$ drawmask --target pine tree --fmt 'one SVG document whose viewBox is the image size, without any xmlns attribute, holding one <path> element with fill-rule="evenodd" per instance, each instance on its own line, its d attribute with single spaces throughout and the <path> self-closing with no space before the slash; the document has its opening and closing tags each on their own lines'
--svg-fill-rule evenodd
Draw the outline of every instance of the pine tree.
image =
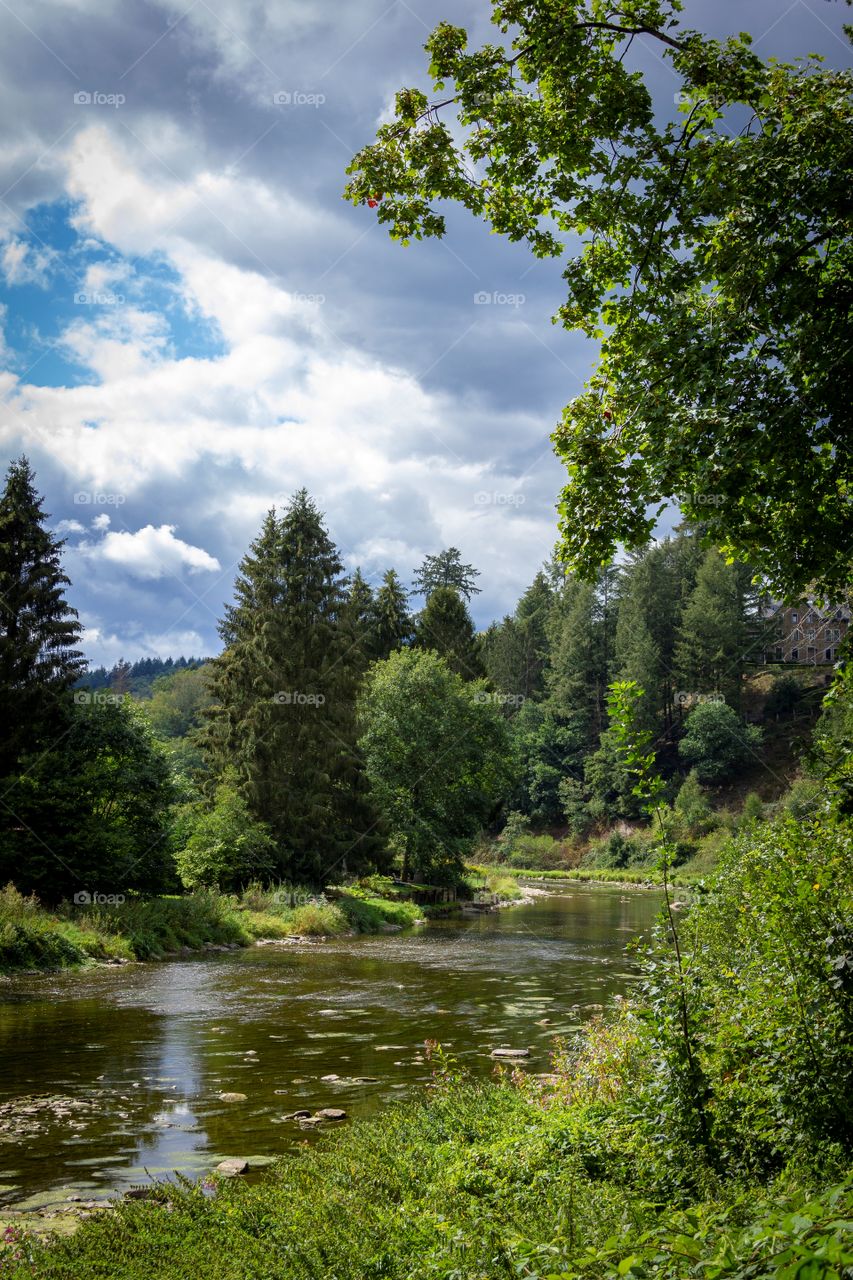
<svg viewBox="0 0 853 1280">
<path fill-rule="evenodd" d="M 436 587 L 430 595 L 425 607 L 417 617 L 415 630 L 414 647 L 423 650 L 432 650 L 445 660 L 450 669 L 467 680 L 480 678 L 484 673 L 479 651 L 479 644 L 473 622 L 463 600 L 455 589 L 448 587 Z"/>
<path fill-rule="evenodd" d="M 462 563 L 459 549 L 452 547 L 434 556 L 427 555 L 415 576 L 414 585 L 417 592 L 428 598 L 438 588 L 452 588 L 469 602 L 472 594 L 478 594 L 480 590 L 475 583 L 475 579 L 481 575 L 472 565 Z"/>
<path fill-rule="evenodd" d="M 412 638 L 413 624 L 408 608 L 408 595 L 394 569 L 389 569 L 384 575 L 382 583 L 376 595 L 374 605 L 374 656 L 379 659 L 385 659 L 393 652 L 407 645 Z"/>
<path fill-rule="evenodd" d="M 541 699 L 545 691 L 545 670 L 548 648 L 547 622 L 553 603 L 553 591 L 545 574 L 540 571 L 536 575 L 531 585 L 520 599 L 515 614 L 515 621 L 519 632 L 522 668 L 520 675 L 520 691 L 526 699 Z"/>
<path fill-rule="evenodd" d="M 13 771 L 24 753 L 49 746 L 64 724 L 68 714 L 69 691 L 85 669 L 85 660 L 77 647 L 81 639 L 76 611 L 67 604 L 64 591 L 70 584 L 60 565 L 63 541 L 55 538 L 44 525 L 48 518 L 34 484 L 34 474 L 25 456 L 10 465 L 0 503 L 0 702 L 4 709 L 4 738 L 0 753 L 0 778 Z"/>
<path fill-rule="evenodd" d="M 675 645 L 675 664 L 684 692 L 689 695 L 721 693 L 732 706 L 738 707 L 748 639 L 746 608 L 748 574 L 741 566 L 727 565 L 716 548 L 709 548 L 699 570 L 695 586 L 685 606 Z"/>
<path fill-rule="evenodd" d="M 481 637 L 481 655 L 489 680 L 497 689 L 522 701 L 542 699 L 545 688 L 544 673 L 548 650 L 547 621 L 553 600 L 553 592 L 544 573 L 540 572 L 520 599 L 513 615 L 504 617 L 500 623 L 493 623 Z"/>
<path fill-rule="evenodd" d="M 340 558 L 309 495 L 303 489 L 295 495 L 281 519 L 272 510 L 241 566 L 235 589 L 235 604 L 228 607 L 221 629 L 227 648 L 212 664 L 211 687 L 214 702 L 202 743 L 215 779 L 232 770 L 255 818 L 268 824 L 279 848 L 279 874 L 290 879 L 304 878 L 317 883 L 372 864 L 381 856 L 382 840 L 367 798 L 367 786 L 356 747 L 355 696 L 361 665 L 348 611 Z"/>
<path fill-rule="evenodd" d="M 525 662 L 524 640 L 514 616 L 507 615 L 499 622 L 493 622 L 480 637 L 480 649 L 481 659 L 489 682 L 500 692 L 517 698 L 520 694 L 524 678 Z"/>
<path fill-rule="evenodd" d="M 354 666 L 363 673 L 375 656 L 375 610 L 376 604 L 374 594 L 369 584 L 362 574 L 360 568 L 357 568 L 349 582 L 343 620 L 351 633 L 352 651 L 351 658 Z"/>
<path fill-rule="evenodd" d="M 549 619 L 548 629 L 550 645 L 549 664 L 546 676 L 549 694 L 548 703 L 550 711 L 582 734 L 590 750 L 595 750 L 600 736 L 606 727 L 606 695 L 614 664 L 614 637 L 616 609 L 616 571 L 604 569 L 597 584 L 569 581 L 555 604 Z"/>
<path fill-rule="evenodd" d="M 671 742 L 676 709 L 677 694 L 682 687 L 674 659 L 675 644 L 685 605 L 695 585 L 697 571 L 704 555 L 697 537 L 690 532 L 680 531 L 675 538 L 668 538 L 633 557 L 624 570 L 616 635 L 616 667 L 620 678 L 637 680 L 646 693 L 640 709 L 644 727 L 659 733 L 667 742 Z"/>
</svg>

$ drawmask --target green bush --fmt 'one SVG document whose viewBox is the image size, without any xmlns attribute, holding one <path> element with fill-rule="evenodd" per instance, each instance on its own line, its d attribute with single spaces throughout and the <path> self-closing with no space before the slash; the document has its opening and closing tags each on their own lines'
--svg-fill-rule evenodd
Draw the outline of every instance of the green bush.
<svg viewBox="0 0 853 1280">
<path fill-rule="evenodd" d="M 679 745 L 679 755 L 693 767 L 700 782 L 717 783 L 731 777 L 739 766 L 754 757 L 757 748 L 761 741 L 761 731 L 755 726 L 745 724 L 731 706 L 720 702 L 698 703 L 687 716 L 685 734 Z"/>
<path fill-rule="evenodd" d="M 684 833 L 690 836 L 700 836 L 706 834 L 714 824 L 712 809 L 694 768 L 686 777 L 677 794 L 673 806 L 675 816 Z"/>
<path fill-rule="evenodd" d="M 253 818 L 244 799 L 229 782 L 218 787 L 212 810 L 197 810 L 192 816 L 189 834 L 182 849 L 176 854 L 176 864 L 182 882 L 187 888 L 214 887 L 227 891 L 234 891 L 258 877 L 272 874 L 275 864 L 275 843 L 267 826 Z"/>
</svg>

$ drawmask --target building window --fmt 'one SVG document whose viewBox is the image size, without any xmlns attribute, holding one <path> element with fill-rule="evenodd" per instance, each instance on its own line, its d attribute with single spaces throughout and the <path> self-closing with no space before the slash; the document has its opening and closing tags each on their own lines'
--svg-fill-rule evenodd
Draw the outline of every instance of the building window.
<svg viewBox="0 0 853 1280">
<path fill-rule="evenodd" d="M 828 661 L 832 661 L 832 650 L 827 648 L 826 653 L 826 660 Z"/>
<path fill-rule="evenodd" d="M 795 610 L 792 614 L 792 621 L 795 625 L 797 623 L 799 619 L 798 614 Z"/>
<path fill-rule="evenodd" d="M 791 652 L 791 660 L 795 662 L 799 660 L 799 653 L 797 648 L 794 648 Z"/>
<path fill-rule="evenodd" d="M 808 640 L 813 641 L 815 640 L 815 629 L 809 629 L 807 636 Z"/>
</svg>

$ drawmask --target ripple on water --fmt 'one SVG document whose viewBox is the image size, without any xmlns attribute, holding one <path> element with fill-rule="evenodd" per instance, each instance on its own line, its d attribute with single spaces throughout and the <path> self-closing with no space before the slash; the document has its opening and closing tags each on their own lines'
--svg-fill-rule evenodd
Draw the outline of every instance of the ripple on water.
<svg viewBox="0 0 853 1280">
<path fill-rule="evenodd" d="M 0 1051 L 10 1066 L 0 1086 L 0 1101 L 37 1093 L 94 1102 L 82 1133 L 74 1130 L 71 1117 L 43 1126 L 15 1151 L 15 1170 L 0 1171 L 0 1194 L 6 1201 L 69 1194 L 71 1184 L 102 1196 L 176 1168 L 192 1175 L 212 1167 L 212 1157 L 243 1157 L 247 1150 L 270 1157 L 315 1136 L 274 1122 L 283 1114 L 304 1107 L 321 1108 L 343 1093 L 351 1115 L 369 1113 L 430 1077 L 420 1051 L 426 1038 L 439 1039 L 474 1071 L 488 1076 L 494 1065 L 488 1056 L 494 1044 L 529 1045 L 537 1063 L 547 1061 L 551 1036 L 575 1032 L 590 1012 L 628 990 L 635 978 L 624 945 L 653 920 L 658 905 L 655 894 L 621 895 L 573 890 L 571 897 L 554 895 L 508 912 L 462 921 L 447 921 L 406 936 L 335 940 L 292 949 L 264 948 L 115 969 L 14 980 L 1 989 Z M 219 1104 L 216 1093 L 241 1088 L 250 1100 L 238 1106 Z M 550 1022 L 546 1032 L 537 1024 L 546 1009 Z M 333 1072 L 340 1081 L 320 1081 Z"/>
</svg>

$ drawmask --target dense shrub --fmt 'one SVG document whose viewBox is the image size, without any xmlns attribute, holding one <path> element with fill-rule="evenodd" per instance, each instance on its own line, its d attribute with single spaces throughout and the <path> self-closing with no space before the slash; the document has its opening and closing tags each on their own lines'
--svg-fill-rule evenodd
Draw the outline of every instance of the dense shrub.
<svg viewBox="0 0 853 1280">
<path fill-rule="evenodd" d="M 741 764 L 753 757 L 761 739 L 761 731 L 755 726 L 745 724 L 733 709 L 725 703 L 709 702 L 696 705 L 687 717 L 685 734 L 679 745 L 679 755 L 695 769 L 698 780 L 702 782 L 717 783 L 729 778 Z"/>
<path fill-rule="evenodd" d="M 234 892 L 255 878 L 272 875 L 275 865 L 275 843 L 267 826 L 253 818 L 244 799 L 229 782 L 218 787 L 212 810 L 199 809 L 193 813 L 184 845 L 176 854 L 176 864 L 182 883 L 187 887 L 215 887 Z"/>
</svg>

